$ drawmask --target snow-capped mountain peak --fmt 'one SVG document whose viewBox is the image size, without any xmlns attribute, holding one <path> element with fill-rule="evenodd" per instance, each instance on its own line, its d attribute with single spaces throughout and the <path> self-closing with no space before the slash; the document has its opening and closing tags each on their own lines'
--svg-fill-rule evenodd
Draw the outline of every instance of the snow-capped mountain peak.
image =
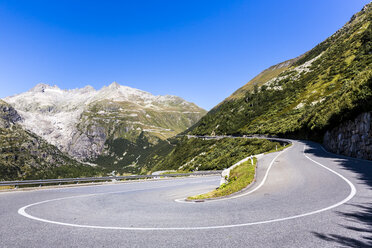
<svg viewBox="0 0 372 248">
<path fill-rule="evenodd" d="M 112 83 L 108 86 L 108 88 L 113 89 L 118 89 L 122 86 L 116 82 L 114 82 Z"/>
<path fill-rule="evenodd" d="M 53 89 L 55 90 L 59 89 L 58 86 L 54 85 L 56 86 L 51 86 L 47 84 L 41 83 L 37 84 L 36 86 L 29 90 L 29 92 L 36 92 L 34 93 L 38 92 L 42 93 L 46 91 L 45 90 Z"/>
<path fill-rule="evenodd" d="M 58 87 L 45 84 L 38 84 L 29 91 L 3 99 L 15 108 L 24 120 L 22 124 L 25 128 L 44 138 L 50 143 L 75 156 L 75 151 L 82 151 L 77 155 L 81 158 L 86 150 L 94 150 L 93 156 L 100 152 L 105 141 L 106 134 L 102 131 L 98 133 L 82 134 L 81 128 L 82 122 L 99 123 L 95 125 L 100 131 L 104 123 L 115 121 L 114 127 L 109 130 L 114 130 L 116 125 L 124 125 L 120 122 L 125 122 L 127 126 L 124 130 L 158 130 L 155 132 L 168 132 L 161 137 L 169 136 L 169 129 L 170 125 L 177 130 L 184 129 L 201 117 L 205 112 L 194 104 L 176 96 L 155 96 L 150 93 L 113 82 L 110 86 L 105 86 L 96 91 L 91 85 L 80 89 L 65 90 Z M 101 136 L 99 146 L 92 148 L 92 140 L 95 135 Z M 167 111 L 178 117 L 173 118 L 171 123 L 163 120 Z M 164 121 L 152 123 L 158 118 Z M 188 124 L 184 124 L 186 119 Z M 85 145 L 75 145 L 82 143 Z"/>
</svg>

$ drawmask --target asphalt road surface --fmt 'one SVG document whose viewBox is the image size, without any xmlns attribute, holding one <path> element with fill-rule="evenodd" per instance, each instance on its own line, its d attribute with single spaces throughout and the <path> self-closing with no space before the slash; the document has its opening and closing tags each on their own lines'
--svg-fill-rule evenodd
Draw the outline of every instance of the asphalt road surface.
<svg viewBox="0 0 372 248">
<path fill-rule="evenodd" d="M 91 186 L 0 193 L 0 247 L 179 247 L 372 247 L 372 162 L 343 157 L 328 153 L 315 143 L 294 141 L 293 146 L 284 151 L 266 155 L 259 160 L 257 172 L 257 181 L 253 186 L 233 198 L 197 203 L 187 203 L 181 200 L 188 196 L 209 191 L 218 186 L 220 178 L 214 176 L 113 184 L 109 185 Z"/>
</svg>

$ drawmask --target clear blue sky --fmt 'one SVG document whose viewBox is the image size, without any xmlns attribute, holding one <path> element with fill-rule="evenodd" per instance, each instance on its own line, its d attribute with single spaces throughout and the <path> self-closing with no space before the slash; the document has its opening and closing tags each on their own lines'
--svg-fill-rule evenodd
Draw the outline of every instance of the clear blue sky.
<svg viewBox="0 0 372 248">
<path fill-rule="evenodd" d="M 64 89 L 79 88 L 89 84 L 98 89 L 115 81 L 121 84 L 141 89 L 156 94 L 171 94 L 180 96 L 206 109 L 210 109 L 247 82 L 262 70 L 274 64 L 297 56 L 307 51 L 332 34 L 345 23 L 369 1 L 357 0 L 313 0 L 309 1 L 289 0 L 276 1 L 272 0 L 261 1 L 251 0 L 183 0 L 89 1 L 0 1 L 0 98 L 26 91 L 41 82 L 59 86 Z"/>
</svg>

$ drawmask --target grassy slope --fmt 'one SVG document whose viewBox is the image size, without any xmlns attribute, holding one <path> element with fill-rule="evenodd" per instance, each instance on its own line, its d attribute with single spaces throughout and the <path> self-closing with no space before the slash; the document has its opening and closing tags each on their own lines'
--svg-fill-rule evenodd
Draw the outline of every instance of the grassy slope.
<svg viewBox="0 0 372 248">
<path fill-rule="evenodd" d="M 207 193 L 195 196 L 190 197 L 186 198 L 189 200 L 204 199 L 220 197 L 230 195 L 237 192 L 242 190 L 248 186 L 249 184 L 253 182 L 255 175 L 255 169 L 257 160 L 255 157 L 253 166 L 250 161 L 243 163 L 232 170 L 231 170 L 227 185 L 226 183 L 217 188 L 217 189 Z"/>
<path fill-rule="evenodd" d="M 176 146 L 169 153 L 164 156 L 160 156 L 156 154 L 148 160 L 145 169 L 153 171 L 166 170 L 170 169 L 187 171 L 204 170 L 211 170 L 227 168 L 244 158 L 250 155 L 262 153 L 275 149 L 276 146 L 280 147 L 279 143 L 269 141 L 260 139 L 228 138 L 217 140 L 204 140 L 196 138 L 179 138 L 172 141 Z M 155 163 L 153 159 L 156 159 Z"/>
<path fill-rule="evenodd" d="M 140 173 L 144 165 L 148 160 L 148 158 L 152 156 L 156 157 L 151 162 L 156 163 L 156 158 L 163 156 L 170 152 L 173 147 L 167 142 L 160 139 L 157 144 L 151 144 L 144 133 L 142 133 L 137 137 L 137 141 L 132 142 L 126 139 L 119 138 L 114 140 L 109 140 L 106 142 L 107 150 L 104 154 L 100 155 L 94 162 L 103 166 L 106 172 L 115 171 L 121 174 L 124 173 L 129 173 L 136 174 Z"/>
<path fill-rule="evenodd" d="M 361 112 L 372 110 L 372 29 L 371 20 L 372 4 L 368 4 L 363 11 L 357 14 L 340 30 L 323 42 L 307 53 L 296 59 L 288 62 L 284 67 L 277 66 L 267 70 L 244 86 L 212 110 L 195 125 L 187 131 L 192 134 L 204 135 L 213 134 L 250 134 L 254 133 L 284 135 L 292 137 L 306 138 L 318 140 L 322 139 L 324 131 L 336 125 L 340 122 L 354 117 Z"/>
<path fill-rule="evenodd" d="M 232 95 L 228 97 L 225 101 L 228 101 L 241 98 L 244 97 L 247 92 L 252 91 L 253 91 L 255 85 L 260 86 L 272 79 L 278 76 L 284 71 L 291 67 L 295 61 L 296 62 L 299 58 L 295 58 L 278 64 L 273 66 L 263 71 L 251 80 L 246 84 L 233 93 Z"/>
</svg>

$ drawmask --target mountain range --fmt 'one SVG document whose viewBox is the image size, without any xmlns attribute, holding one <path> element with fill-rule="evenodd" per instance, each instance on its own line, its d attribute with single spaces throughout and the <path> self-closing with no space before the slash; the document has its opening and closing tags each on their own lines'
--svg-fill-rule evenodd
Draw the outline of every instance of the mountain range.
<svg viewBox="0 0 372 248">
<path fill-rule="evenodd" d="M 124 86 L 115 82 L 98 90 L 88 86 L 81 89 L 65 90 L 45 84 L 39 84 L 27 92 L 5 98 L 3 104 L 8 103 L 17 115 L 17 128 L 22 128 L 26 131 L 32 133 L 35 137 L 39 137 L 65 154 L 78 162 L 89 162 L 117 171 L 138 172 L 137 164 L 140 158 L 144 159 L 144 154 L 151 151 L 152 147 L 160 143 L 167 143 L 166 139 L 179 133 L 198 121 L 207 112 L 194 104 L 186 101 L 176 96 L 155 96 L 147 92 Z"/>
</svg>

